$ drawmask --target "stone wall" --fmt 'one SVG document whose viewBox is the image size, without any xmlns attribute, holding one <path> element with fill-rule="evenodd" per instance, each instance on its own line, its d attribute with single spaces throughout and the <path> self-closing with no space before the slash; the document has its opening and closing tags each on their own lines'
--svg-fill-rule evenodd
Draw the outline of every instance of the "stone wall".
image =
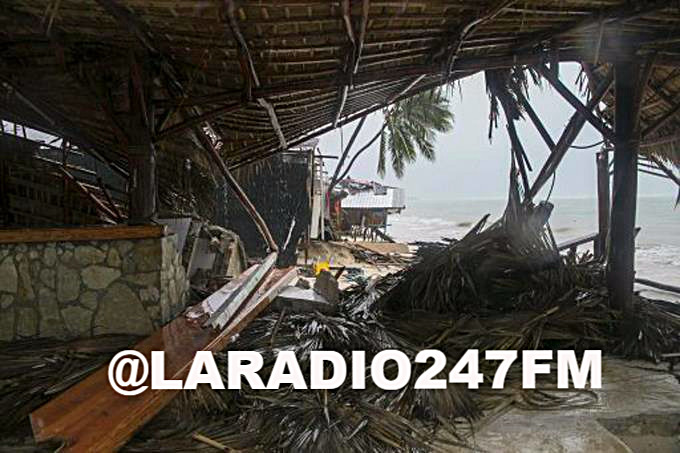
<svg viewBox="0 0 680 453">
<path fill-rule="evenodd" d="M 188 285 L 181 259 L 175 248 L 176 235 L 155 239 L 0 244 L 0 341 L 28 337 L 46 337 L 71 338 L 113 333 L 147 334 L 173 318 L 184 308 L 188 292 Z"/>
</svg>

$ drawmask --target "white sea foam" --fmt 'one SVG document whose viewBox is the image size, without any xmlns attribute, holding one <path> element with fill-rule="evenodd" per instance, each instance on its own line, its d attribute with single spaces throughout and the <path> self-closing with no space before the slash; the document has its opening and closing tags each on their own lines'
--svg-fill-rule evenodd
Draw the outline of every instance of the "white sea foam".
<svg viewBox="0 0 680 453">
<path fill-rule="evenodd" d="M 636 274 L 641 277 L 663 282 L 668 284 L 680 286 L 680 212 L 673 209 L 674 199 L 640 197 L 637 224 L 643 228 L 638 237 L 636 249 Z M 473 200 L 442 202 L 431 202 L 419 200 L 411 200 L 407 205 L 407 209 L 400 215 L 390 216 L 388 233 L 398 240 L 407 242 L 420 241 L 437 241 L 444 237 L 461 238 L 485 213 L 490 213 L 492 221 L 500 216 L 505 203 L 500 200 Z M 558 242 L 588 234 L 597 230 L 597 214 L 593 210 L 594 203 L 588 203 L 581 200 L 560 200 L 555 202 L 555 209 L 551 218 L 551 226 Z M 657 296 L 661 294 L 639 287 L 651 296 Z M 668 293 L 664 293 L 663 298 L 671 298 Z"/>
</svg>

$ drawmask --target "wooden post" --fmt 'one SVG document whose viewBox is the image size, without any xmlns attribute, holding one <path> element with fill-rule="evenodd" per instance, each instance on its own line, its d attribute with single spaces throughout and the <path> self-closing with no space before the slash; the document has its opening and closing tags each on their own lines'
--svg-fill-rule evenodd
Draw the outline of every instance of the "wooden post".
<svg viewBox="0 0 680 453">
<path fill-rule="evenodd" d="M 128 223 L 133 224 L 151 223 L 155 218 L 157 211 L 157 199 L 156 152 L 152 142 L 151 129 L 153 119 L 148 108 L 147 100 L 152 85 L 150 79 L 149 69 L 146 64 L 139 62 L 133 55 L 131 61 L 129 87 L 129 103 L 130 109 L 128 135 L 129 187 L 129 216 Z"/>
<path fill-rule="evenodd" d="M 630 321 L 632 313 L 634 274 L 635 232 L 637 186 L 637 163 L 640 132 L 639 123 L 640 93 L 642 89 L 640 82 L 640 65 L 633 59 L 615 63 L 615 136 L 614 169 L 611 218 L 610 242 L 607 277 L 610 299 L 613 306 L 623 311 L 625 318 Z"/>
<path fill-rule="evenodd" d="M 594 251 L 596 259 L 600 259 L 606 256 L 608 238 L 609 232 L 610 210 L 610 194 L 609 171 L 609 163 L 608 152 L 604 150 L 596 154 L 597 181 L 598 203 L 598 227 L 599 235 Z"/>
</svg>

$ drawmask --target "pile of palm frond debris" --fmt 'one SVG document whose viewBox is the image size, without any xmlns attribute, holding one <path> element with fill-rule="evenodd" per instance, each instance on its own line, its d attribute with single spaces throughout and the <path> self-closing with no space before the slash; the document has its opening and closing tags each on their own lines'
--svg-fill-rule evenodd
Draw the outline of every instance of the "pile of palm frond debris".
<svg viewBox="0 0 680 453">
<path fill-rule="evenodd" d="M 589 257 L 559 256 L 548 229 L 532 214 L 518 216 L 508 211 L 501 222 L 485 227 L 485 218 L 462 239 L 431 251 L 418 263 L 397 273 L 353 287 L 344 292 L 339 313 L 331 317 L 317 313 L 283 314 L 272 311 L 253 322 L 229 348 L 236 350 L 256 350 L 265 357 L 264 378 L 272 367 L 279 350 L 295 350 L 304 374 L 309 372 L 309 352 L 316 350 L 337 350 L 349 360 L 352 350 L 365 350 L 368 365 L 372 356 L 383 349 L 398 349 L 413 357 L 421 349 L 439 349 L 445 353 L 451 366 L 467 349 L 601 349 L 607 353 L 656 359 L 660 354 L 680 351 L 680 305 L 636 297 L 635 335 L 621 335 L 620 313 L 609 306 L 601 264 Z M 572 407 L 591 404 L 597 397 L 590 391 L 552 393 L 555 384 L 544 380 L 538 390 L 521 390 L 519 369 L 512 367 L 503 390 L 492 390 L 486 381 L 478 391 L 456 384 L 444 390 L 414 390 L 412 385 L 398 391 L 383 391 L 367 382 L 367 390 L 351 390 L 349 382 L 333 391 L 258 390 L 214 391 L 207 388 L 183 393 L 125 447 L 128 451 L 211 450 L 217 446 L 237 450 L 288 451 L 442 451 L 453 445 L 465 446 L 473 428 L 511 405 L 528 408 Z M 93 358 L 92 341 L 84 352 L 81 343 L 59 344 L 47 349 L 45 343 L 17 343 L 0 351 L 3 367 L 0 379 L 1 429 L 16 431 L 17 422 L 24 422 L 27 413 L 107 360 L 114 349 L 106 342 Z M 23 438 L 15 435 L 13 442 L 21 447 L 30 436 L 27 426 Z M 226 357 L 216 355 L 226 382 Z M 414 380 L 426 365 L 414 364 Z M 493 376 L 494 369 L 482 369 L 485 376 Z"/>
</svg>

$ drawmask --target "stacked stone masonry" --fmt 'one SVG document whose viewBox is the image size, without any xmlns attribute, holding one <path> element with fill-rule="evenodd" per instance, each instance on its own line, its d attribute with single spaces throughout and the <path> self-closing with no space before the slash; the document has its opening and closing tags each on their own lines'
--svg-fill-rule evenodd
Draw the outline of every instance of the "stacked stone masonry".
<svg viewBox="0 0 680 453">
<path fill-rule="evenodd" d="M 32 337 L 74 338 L 113 333 L 147 334 L 175 317 L 185 306 L 188 293 L 188 281 L 175 245 L 176 237 L 172 235 L 156 239 L 0 244 L 0 341 Z"/>
</svg>

